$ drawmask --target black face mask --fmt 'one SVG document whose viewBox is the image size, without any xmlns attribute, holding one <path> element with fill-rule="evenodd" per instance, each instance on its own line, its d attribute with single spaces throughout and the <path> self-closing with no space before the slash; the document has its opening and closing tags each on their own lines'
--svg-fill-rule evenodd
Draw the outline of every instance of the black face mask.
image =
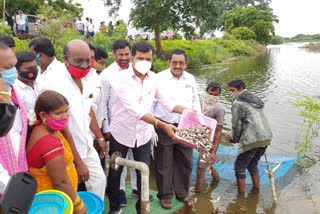
<svg viewBox="0 0 320 214">
<path fill-rule="evenodd" d="M 37 77 L 38 73 L 38 69 L 36 66 L 35 68 L 31 68 L 29 71 L 21 72 L 20 71 L 20 76 L 24 79 L 34 81 Z"/>
</svg>

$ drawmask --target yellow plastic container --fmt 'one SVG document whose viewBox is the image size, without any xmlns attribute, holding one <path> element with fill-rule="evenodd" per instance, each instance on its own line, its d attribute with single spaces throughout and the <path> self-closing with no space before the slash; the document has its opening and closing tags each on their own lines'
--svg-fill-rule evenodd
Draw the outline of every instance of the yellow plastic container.
<svg viewBox="0 0 320 214">
<path fill-rule="evenodd" d="M 55 193 L 59 194 L 63 196 L 68 205 L 68 206 L 63 213 L 64 214 L 73 214 L 73 203 L 70 197 L 65 193 L 61 191 L 57 190 L 46 190 L 39 193 Z"/>
</svg>

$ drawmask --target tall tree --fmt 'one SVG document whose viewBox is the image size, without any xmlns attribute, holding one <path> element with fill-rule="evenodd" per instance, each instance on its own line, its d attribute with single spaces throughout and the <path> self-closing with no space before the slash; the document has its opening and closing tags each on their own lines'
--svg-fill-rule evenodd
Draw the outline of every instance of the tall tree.
<svg viewBox="0 0 320 214">
<path fill-rule="evenodd" d="M 159 58 L 162 52 L 161 43 L 160 32 L 169 28 L 174 29 L 182 30 L 187 37 L 194 34 L 195 28 L 199 27 L 203 32 L 207 29 L 211 29 L 217 27 L 217 21 L 222 12 L 221 12 L 223 0 L 209 0 L 205 1 L 201 0 L 131 0 L 134 6 L 131 10 L 130 17 L 130 21 L 135 27 L 147 30 L 153 30 L 155 34 L 156 48 L 156 53 Z M 121 6 L 122 0 L 105 0 L 105 5 L 110 7 L 109 14 L 112 16 L 116 16 Z"/>
<path fill-rule="evenodd" d="M 73 1 L 71 0 L 66 1 L 64 0 L 6 0 L 6 7 L 13 15 L 13 12 L 18 12 L 16 11 L 21 10 L 26 14 L 36 15 L 41 7 L 42 6 L 50 7 L 54 9 L 55 10 L 65 10 L 63 9 L 76 13 L 78 16 L 83 10 L 83 8 L 81 8 L 81 4 L 77 3 L 73 3 Z M 0 5 L 2 5 L 4 0 L 0 0 Z M 2 10 L 1 13 L 2 15 Z"/>
<path fill-rule="evenodd" d="M 274 27 L 272 21 L 272 13 L 268 11 L 264 11 L 253 7 L 249 7 L 244 9 L 240 7 L 236 7 L 236 8 L 224 13 L 222 17 L 224 29 L 225 31 L 230 33 L 235 29 L 243 27 L 246 27 L 254 32 L 256 36 L 257 41 L 263 44 L 268 44 L 271 40 L 271 35 L 274 31 Z"/>
</svg>

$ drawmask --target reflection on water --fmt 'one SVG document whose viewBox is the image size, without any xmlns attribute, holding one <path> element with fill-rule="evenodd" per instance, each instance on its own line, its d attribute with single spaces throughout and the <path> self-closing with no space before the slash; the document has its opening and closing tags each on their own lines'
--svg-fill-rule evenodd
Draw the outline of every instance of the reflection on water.
<svg viewBox="0 0 320 214">
<path fill-rule="evenodd" d="M 223 88 L 221 99 L 221 103 L 226 112 L 224 129 L 224 133 L 230 132 L 231 124 L 231 101 L 227 87 L 227 83 L 233 79 L 243 79 L 246 83 L 248 90 L 256 94 L 264 100 L 265 104 L 265 113 L 270 123 L 273 133 L 273 138 L 272 145 L 267 150 L 269 154 L 288 156 L 296 156 L 296 144 L 299 139 L 300 125 L 302 121 L 301 117 L 297 116 L 299 109 L 295 109 L 289 102 L 298 99 L 289 92 L 297 92 L 310 95 L 319 95 L 320 65 L 320 53 L 308 51 L 300 47 L 305 44 L 300 43 L 295 43 L 276 46 L 269 46 L 268 51 L 265 55 L 234 60 L 226 63 L 198 69 L 191 71 L 196 77 L 199 88 L 199 94 L 202 96 L 208 83 L 213 80 L 220 82 Z M 222 180 L 219 184 L 213 183 L 209 180 L 203 192 L 199 194 L 192 193 L 197 200 L 196 207 L 188 213 L 213 213 L 217 210 L 221 213 L 320 213 L 320 187 L 318 186 L 320 179 L 320 168 L 319 164 L 315 164 L 308 168 L 295 167 L 283 178 L 276 182 L 279 203 L 277 207 L 273 207 L 271 189 L 269 185 L 261 187 L 260 193 L 251 192 L 251 185 L 246 186 L 246 196 L 243 198 L 237 198 L 237 187 L 235 182 Z M 320 147 L 320 139 L 315 146 L 312 156 L 319 159 L 317 153 Z M 217 202 L 211 202 L 219 196 L 222 198 Z"/>
</svg>

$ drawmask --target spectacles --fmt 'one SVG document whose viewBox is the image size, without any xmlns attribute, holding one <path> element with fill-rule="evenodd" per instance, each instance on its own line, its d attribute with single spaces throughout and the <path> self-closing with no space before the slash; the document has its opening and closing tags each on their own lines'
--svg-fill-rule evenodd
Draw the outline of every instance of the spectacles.
<svg viewBox="0 0 320 214">
<path fill-rule="evenodd" d="M 171 63 L 173 66 L 177 66 L 178 65 L 182 67 L 183 66 L 187 63 L 183 62 L 171 61 Z"/>
</svg>

